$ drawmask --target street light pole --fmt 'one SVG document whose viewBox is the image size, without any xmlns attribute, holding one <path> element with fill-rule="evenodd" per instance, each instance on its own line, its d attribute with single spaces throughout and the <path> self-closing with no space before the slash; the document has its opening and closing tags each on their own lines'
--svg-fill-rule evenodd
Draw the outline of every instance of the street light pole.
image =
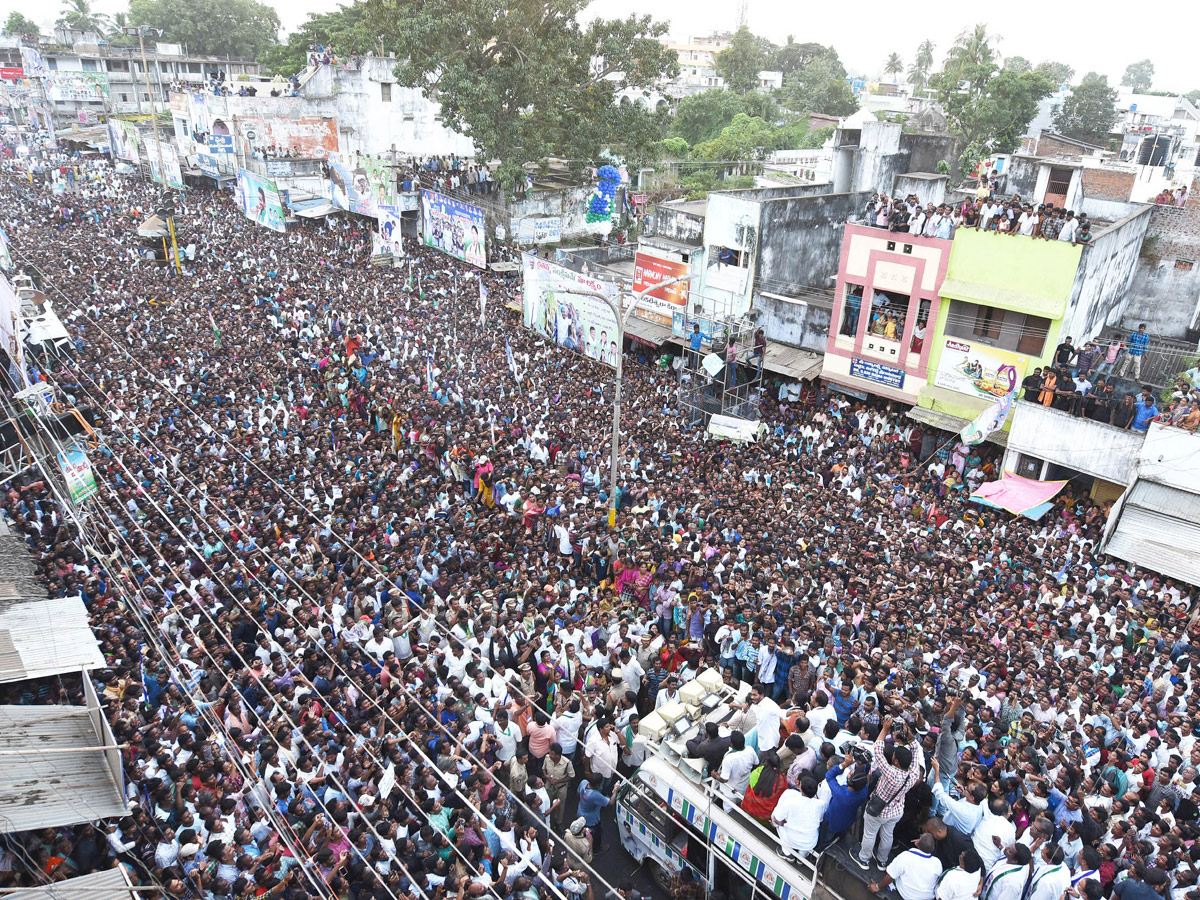
<svg viewBox="0 0 1200 900">
<path fill-rule="evenodd" d="M 618 348 L 615 361 L 615 370 L 610 470 L 609 513 L 608 520 L 610 528 L 615 527 L 617 514 L 617 498 L 620 449 L 620 430 L 625 326 L 633 312 L 645 297 L 657 291 L 678 283 L 690 282 L 700 275 L 695 274 L 669 279 L 649 288 L 630 294 L 632 301 L 624 310 L 619 302 L 625 295 L 623 290 L 618 296 L 618 303 L 602 293 L 583 290 L 570 290 L 563 293 L 594 297 L 605 303 L 613 314 L 617 327 L 616 343 Z"/>
</svg>

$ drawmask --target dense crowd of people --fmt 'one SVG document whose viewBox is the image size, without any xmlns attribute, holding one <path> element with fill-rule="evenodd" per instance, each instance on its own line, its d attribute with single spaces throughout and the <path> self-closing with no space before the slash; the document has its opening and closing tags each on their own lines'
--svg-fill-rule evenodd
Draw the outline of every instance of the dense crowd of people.
<svg viewBox="0 0 1200 900">
<path fill-rule="evenodd" d="M 407 243 L 411 267 L 371 268 L 368 229 L 340 217 L 277 235 L 243 218 L 229 196 L 195 189 L 175 200 L 180 244 L 196 246 L 180 277 L 139 255 L 135 227 L 156 204 L 151 191 L 102 164 L 55 161 L 76 168 L 73 192 L 9 171 L 0 182 L 0 214 L 16 263 L 29 269 L 80 337 L 78 358 L 31 365 L 68 402 L 94 411 L 101 442 L 91 455 L 102 491 L 80 524 L 35 477 L 9 483 L 0 505 L 31 551 L 51 595 L 83 595 L 108 665 L 96 673 L 128 776 L 130 815 L 116 822 L 28 833 L 9 840 L 0 863 L 0 886 L 22 885 L 122 865 L 135 882 L 176 898 L 590 898 L 613 889 L 590 863 L 616 841 L 613 791 L 640 758 L 636 723 L 709 664 L 755 686 L 734 720 L 692 744 L 716 788 L 773 830 L 784 852 L 802 855 L 864 825 L 854 851 L 874 889 L 914 900 L 1196 899 L 1196 696 L 1191 687 L 1194 589 L 1097 553 L 1107 510 L 1072 482 L 1037 523 L 970 504 L 970 489 L 999 474 L 989 451 L 924 431 L 893 405 L 860 402 L 815 386 L 778 385 L 761 403 L 766 432 L 757 444 L 709 440 L 677 406 L 670 368 L 626 365 L 617 527 L 607 526 L 611 370 L 532 336 L 502 309 L 519 285 Z M 696 897 L 696 882 L 683 877 L 676 896 Z M 481 318 L 480 279 L 491 298 Z"/>
</svg>

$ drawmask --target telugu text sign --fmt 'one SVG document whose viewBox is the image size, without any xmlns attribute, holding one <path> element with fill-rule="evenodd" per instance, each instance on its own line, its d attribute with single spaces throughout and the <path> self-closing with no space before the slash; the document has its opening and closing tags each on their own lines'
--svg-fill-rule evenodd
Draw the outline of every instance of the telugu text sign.
<svg viewBox="0 0 1200 900">
<path fill-rule="evenodd" d="M 618 325 L 610 307 L 605 301 L 592 295 L 598 293 L 618 303 L 619 291 L 615 285 L 599 281 L 543 259 L 534 254 L 524 254 L 523 259 L 523 321 L 525 326 L 557 344 L 613 367 L 621 350 L 618 338 Z"/>
<path fill-rule="evenodd" d="M 480 208 L 430 190 L 421 190 L 422 236 L 425 246 L 434 248 L 458 259 L 481 268 L 486 267 L 486 226 L 484 213 Z"/>
<path fill-rule="evenodd" d="M 687 282 L 677 282 L 657 290 L 653 290 L 659 285 L 672 280 L 686 277 L 689 265 L 680 260 L 671 260 L 655 256 L 640 250 L 635 256 L 633 289 L 635 293 L 651 291 L 643 296 L 635 312 L 638 317 L 667 327 L 672 327 L 674 315 L 687 309 L 688 288 Z"/>
</svg>

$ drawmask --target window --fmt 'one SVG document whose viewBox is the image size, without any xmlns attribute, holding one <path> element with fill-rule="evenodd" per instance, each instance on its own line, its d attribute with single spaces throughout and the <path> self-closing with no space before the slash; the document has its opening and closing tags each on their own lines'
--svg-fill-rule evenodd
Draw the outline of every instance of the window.
<svg viewBox="0 0 1200 900">
<path fill-rule="evenodd" d="M 129 72 L 129 62 L 126 60 L 117 60 L 113 59 L 108 61 L 108 70 L 111 72 Z"/>
<path fill-rule="evenodd" d="M 194 74 L 199 74 L 201 71 L 201 67 L 200 63 L 194 63 L 190 62 L 186 64 L 186 72 Z"/>
<path fill-rule="evenodd" d="M 1051 322 L 1048 318 L 951 299 L 945 329 L 947 336 L 955 337 L 1032 357 L 1042 356 Z"/>
<path fill-rule="evenodd" d="M 900 293 L 873 289 L 871 297 L 871 318 L 868 328 L 869 334 L 889 340 L 898 341 L 902 338 L 905 328 L 911 296 Z"/>
<path fill-rule="evenodd" d="M 1186 259 L 1176 259 L 1175 266 L 1176 269 L 1189 271 L 1193 269 L 1193 261 Z"/>
<path fill-rule="evenodd" d="M 121 93 L 119 96 L 120 102 L 124 103 L 128 103 L 128 95 L 125 93 Z"/>
<path fill-rule="evenodd" d="M 391 102 L 392 87 L 391 83 L 385 82 L 380 83 L 381 102 Z"/>
<path fill-rule="evenodd" d="M 56 71 L 58 67 L 57 66 L 57 59 L 54 57 L 45 57 L 46 66 L 49 70 Z"/>
<path fill-rule="evenodd" d="M 90 72 L 94 72 L 98 71 L 97 65 L 97 61 L 93 59 L 81 59 L 82 71 Z"/>
<path fill-rule="evenodd" d="M 860 284 L 847 283 L 845 287 L 845 294 L 843 308 L 843 318 L 839 330 L 839 334 L 852 337 L 856 335 L 861 310 L 864 291 L 864 286 Z"/>
</svg>

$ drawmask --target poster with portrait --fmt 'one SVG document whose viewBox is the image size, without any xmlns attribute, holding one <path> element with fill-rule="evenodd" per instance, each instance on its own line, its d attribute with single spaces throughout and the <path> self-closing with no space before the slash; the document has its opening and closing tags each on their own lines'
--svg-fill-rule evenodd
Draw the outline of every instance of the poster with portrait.
<svg viewBox="0 0 1200 900">
<path fill-rule="evenodd" d="M 395 191 L 393 170 L 383 159 L 361 156 L 357 165 L 351 173 L 353 179 L 355 199 L 350 210 L 363 215 L 378 217 L 378 211 L 384 207 L 393 207 L 395 203 Z"/>
<path fill-rule="evenodd" d="M 946 337 L 934 382 L 937 386 L 982 399 L 995 400 L 1004 396 L 1016 388 L 1024 378 L 1028 364 L 1028 357 L 975 342 L 968 342 L 958 338 Z"/>
<path fill-rule="evenodd" d="M 543 259 L 534 254 L 523 254 L 523 291 L 522 308 L 524 325 L 543 337 L 571 350 L 582 353 L 590 358 L 614 367 L 620 349 L 617 323 L 610 306 L 594 294 L 601 294 L 619 304 L 619 290 L 616 285 L 594 279 Z"/>
<path fill-rule="evenodd" d="M 278 190 L 274 181 L 243 169 L 238 174 L 238 187 L 242 210 L 246 216 L 257 224 L 280 233 L 286 231 L 283 207 Z"/>
<path fill-rule="evenodd" d="M 334 206 L 345 211 L 351 211 L 358 202 L 358 196 L 355 186 L 355 181 L 350 168 L 339 154 L 330 154 L 326 160 L 329 183 L 329 199 Z"/>
<path fill-rule="evenodd" d="M 376 242 L 372 245 L 376 255 L 389 255 L 395 257 L 404 257 L 400 212 L 393 207 L 387 206 L 382 206 L 377 208 L 377 222 Z"/>
<path fill-rule="evenodd" d="M 137 128 L 134 123 L 116 119 L 109 119 L 108 126 L 111 152 L 113 157 L 137 165 L 139 161 L 139 137 Z"/>
<path fill-rule="evenodd" d="M 486 225 L 484 213 L 479 207 L 454 199 L 433 191 L 423 189 L 421 193 L 422 233 L 424 244 L 477 267 L 482 268 L 486 267 Z"/>
<path fill-rule="evenodd" d="M 152 179 L 159 184 L 164 184 L 164 173 L 161 169 L 165 168 L 165 184 L 169 187 L 180 190 L 184 188 L 182 174 L 176 149 L 173 145 L 164 142 L 159 145 L 152 145 L 147 150 L 147 156 L 151 172 Z M 161 153 L 161 168 L 160 170 L 160 155 Z"/>
</svg>

